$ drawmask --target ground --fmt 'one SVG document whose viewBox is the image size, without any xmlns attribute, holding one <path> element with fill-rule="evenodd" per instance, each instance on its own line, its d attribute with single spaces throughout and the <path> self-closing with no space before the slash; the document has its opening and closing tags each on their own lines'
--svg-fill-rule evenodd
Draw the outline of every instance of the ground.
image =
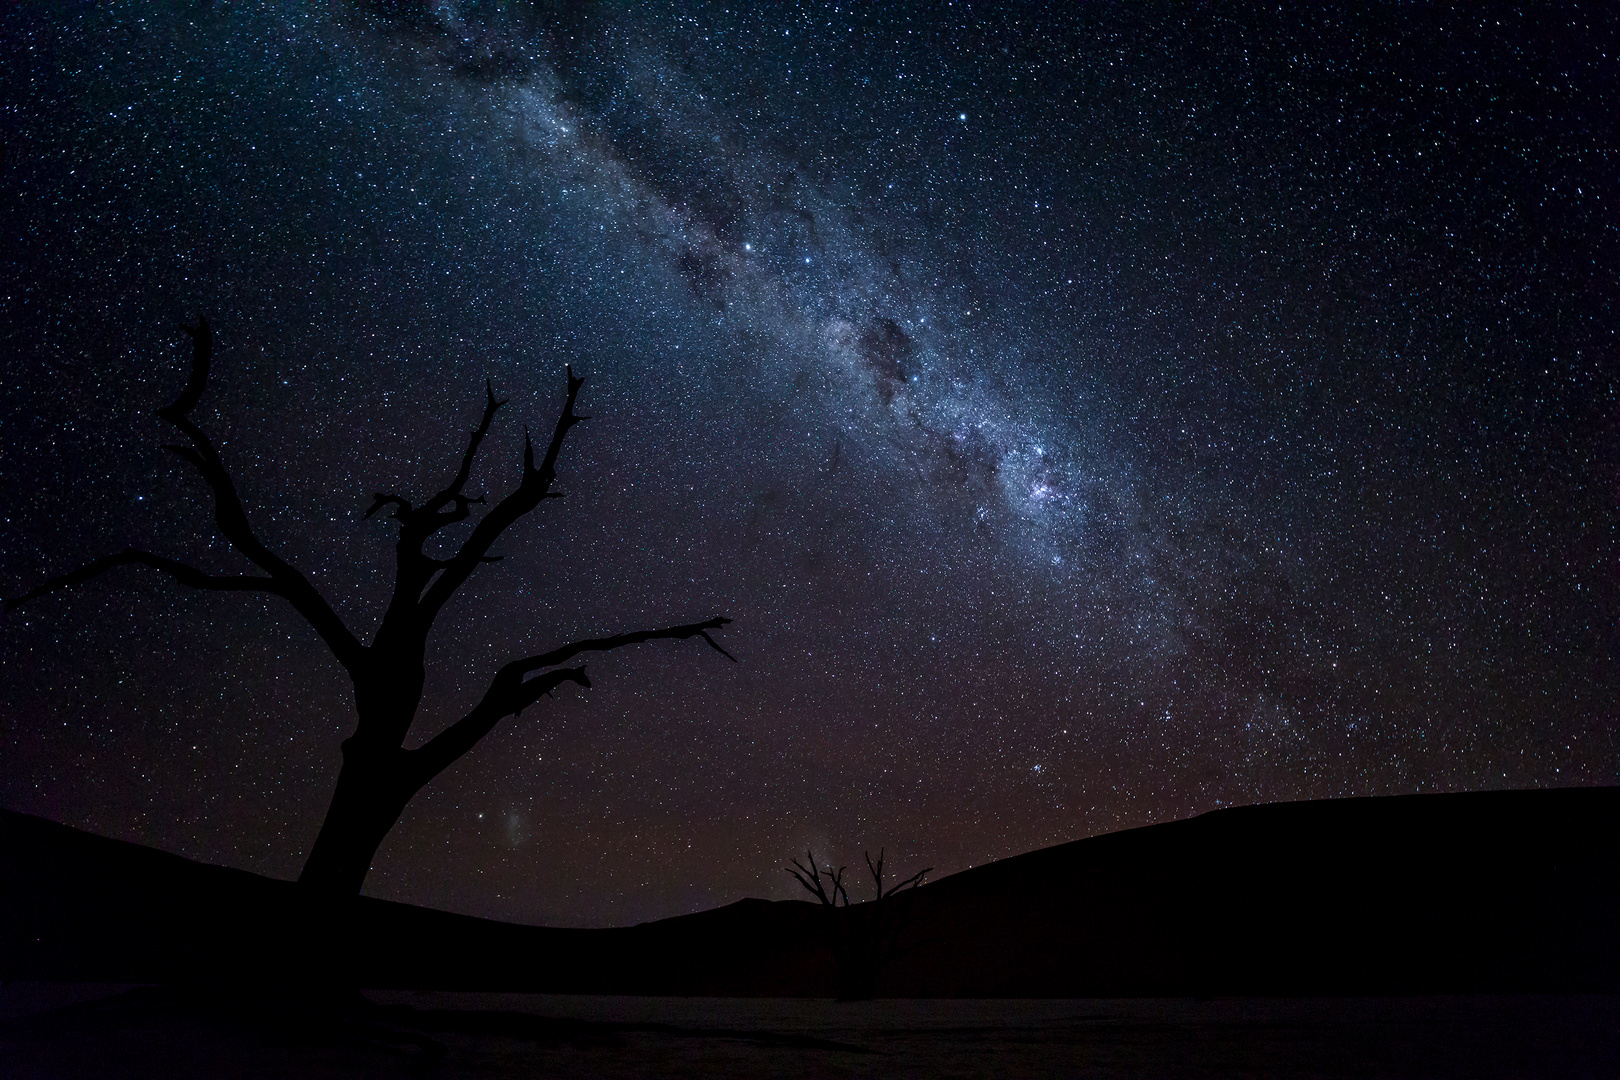
<svg viewBox="0 0 1620 1080">
<path fill-rule="evenodd" d="M 72 987 L 13 984 L 0 992 L 0 1075 L 8 1078 L 264 1077 L 554 1077 L 855 1078 L 1376 1077 L 1445 1078 L 1609 1077 L 1620 1074 L 1620 998 L 1595 996 L 1531 996 L 1323 999 L 887 1000 L 844 1005 L 822 1000 L 665 998 L 370 992 L 379 1008 L 365 1021 L 313 1026 L 252 1012 L 218 996 L 150 987 Z"/>
</svg>

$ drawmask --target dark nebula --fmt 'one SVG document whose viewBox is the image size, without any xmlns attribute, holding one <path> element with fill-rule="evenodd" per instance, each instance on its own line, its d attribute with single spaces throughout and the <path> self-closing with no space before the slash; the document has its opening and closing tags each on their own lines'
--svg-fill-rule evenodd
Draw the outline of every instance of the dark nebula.
<svg viewBox="0 0 1620 1080">
<path fill-rule="evenodd" d="M 581 926 L 625 923 L 795 890 L 785 860 L 808 846 L 848 862 L 881 845 L 896 868 L 947 871 L 1070 839 L 1240 803 L 1351 795 L 1612 783 L 1620 770 L 1620 382 L 1617 333 L 1620 12 L 1611 4 L 1516 7 L 860 4 L 132 3 L 8 4 L 0 14 L 1 593 L 134 543 L 222 571 L 243 567 L 214 533 L 204 491 L 152 415 L 184 378 L 183 320 L 206 314 L 220 339 L 214 379 L 197 416 L 219 441 L 257 527 L 366 637 L 386 596 L 391 536 L 369 493 L 434 491 L 452 472 L 488 377 L 510 402 L 488 442 L 477 482 L 497 495 L 516 483 L 523 427 L 546 431 L 561 403 L 565 362 L 588 377 L 555 501 L 514 532 L 437 625 L 420 739 L 461 715 L 502 661 L 587 635 L 727 614 L 732 665 L 704 648 L 657 643 L 591 660 L 591 682 L 506 723 L 410 805 L 367 881 L 370 893 L 489 916 Z M 351 719 L 347 680 L 311 630 L 279 601 L 204 594 L 133 568 L 9 613 L 0 629 L 0 804 L 274 876 L 295 876 L 325 809 Z"/>
</svg>

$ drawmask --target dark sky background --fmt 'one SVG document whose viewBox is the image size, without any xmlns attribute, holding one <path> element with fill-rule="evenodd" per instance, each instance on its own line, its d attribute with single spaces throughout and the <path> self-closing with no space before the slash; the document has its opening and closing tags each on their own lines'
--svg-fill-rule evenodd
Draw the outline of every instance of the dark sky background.
<svg viewBox="0 0 1620 1080">
<path fill-rule="evenodd" d="M 1 14 L 0 589 L 9 594 L 132 543 L 225 571 L 247 568 L 213 533 L 206 492 L 151 413 L 182 385 L 187 351 L 175 320 L 207 314 L 221 345 L 199 418 L 220 442 L 260 533 L 314 579 L 357 633 L 375 627 L 391 569 L 389 522 L 360 519 L 374 490 L 433 491 L 452 473 L 487 377 L 509 398 L 474 483 L 496 495 L 516 484 L 523 424 L 547 432 L 561 404 L 565 361 L 589 379 L 559 474 L 566 494 L 515 528 L 438 624 L 415 743 L 461 714 L 501 662 L 582 636 L 727 614 L 734 666 L 698 643 L 652 644 L 590 660 L 593 683 L 508 721 L 415 800 L 378 855 L 369 893 L 483 915 L 559 924 L 614 925 L 796 890 L 782 866 L 807 846 L 846 862 L 882 845 L 896 868 L 948 871 L 1072 839 L 1237 804 L 1341 796 L 1615 783 L 1620 715 L 1619 38 L 1616 6 L 1354 5 L 801 5 L 162 3 L 8 3 Z M 217 862 L 291 878 L 313 842 L 353 719 L 347 679 L 284 602 L 198 593 L 132 568 L 22 608 L 0 622 L 0 805 Z"/>
</svg>

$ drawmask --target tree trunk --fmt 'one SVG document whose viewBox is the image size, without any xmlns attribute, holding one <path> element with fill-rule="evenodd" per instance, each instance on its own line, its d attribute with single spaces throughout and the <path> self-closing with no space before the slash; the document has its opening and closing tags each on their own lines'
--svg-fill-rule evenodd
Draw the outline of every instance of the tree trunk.
<svg viewBox="0 0 1620 1080">
<path fill-rule="evenodd" d="M 344 760 L 331 803 L 309 857 L 297 881 L 311 892 L 335 898 L 358 896 L 382 840 L 397 821 L 412 793 L 404 780 L 403 751 L 396 747 L 364 751 L 355 737 L 344 742 Z"/>
</svg>

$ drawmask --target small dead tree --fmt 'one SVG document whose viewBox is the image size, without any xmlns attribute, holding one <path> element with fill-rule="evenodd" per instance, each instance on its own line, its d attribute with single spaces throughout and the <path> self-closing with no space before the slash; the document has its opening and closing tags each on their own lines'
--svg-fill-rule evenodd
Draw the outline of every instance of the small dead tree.
<svg viewBox="0 0 1620 1080">
<path fill-rule="evenodd" d="M 819 867 L 809 849 L 803 865 L 795 857 L 787 871 L 818 900 L 824 912 L 824 939 L 834 956 L 838 974 L 836 996 L 841 1002 L 871 998 L 880 969 L 899 954 L 899 939 L 909 913 L 909 892 L 920 885 L 933 868 L 929 867 L 892 886 L 884 887 L 884 850 L 875 860 L 863 850 L 863 856 L 875 883 L 874 899 L 852 906 L 843 878 L 848 867 Z"/>
<path fill-rule="evenodd" d="M 507 663 L 496 672 L 480 701 L 460 719 L 414 750 L 403 747 L 424 693 L 426 639 L 437 615 L 479 566 L 499 560 L 489 549 L 506 530 L 559 492 L 553 491 L 557 460 L 569 431 L 584 419 L 574 408 L 583 380 L 567 369 L 566 400 L 539 463 L 526 435 L 522 469 L 516 488 L 482 513 L 463 542 L 447 558 L 428 553 L 428 541 L 443 529 L 468 519 L 486 499 L 466 493 L 476 454 L 501 406 L 487 382 L 483 412 L 450 483 L 417 505 L 398 493 L 377 492 L 365 518 L 388 507 L 398 525 L 392 595 L 370 643 L 363 643 L 348 627 L 306 576 L 269 548 L 254 531 L 232 479 L 214 444 L 190 415 L 207 387 L 213 353 L 213 334 L 205 319 L 186 328 L 193 346 L 189 379 L 179 398 L 156 413 L 182 434 L 185 442 L 165 447 L 193 465 L 212 493 L 214 520 L 221 535 L 260 572 L 247 574 L 213 573 L 153 552 L 132 548 L 100 558 L 5 602 L 8 610 L 51 592 L 79 584 L 120 566 L 142 566 L 161 571 L 188 587 L 216 591 L 265 593 L 281 597 L 314 628 L 352 680 L 357 723 L 352 735 L 342 743 L 342 763 L 332 801 L 298 881 L 313 895 L 337 899 L 358 894 L 379 846 L 413 795 L 465 754 L 507 716 L 515 716 L 565 682 L 590 687 L 584 666 L 560 667 L 580 655 L 656 640 L 700 638 L 726 658 L 735 660 L 709 634 L 730 622 L 724 617 L 573 642 Z"/>
</svg>

